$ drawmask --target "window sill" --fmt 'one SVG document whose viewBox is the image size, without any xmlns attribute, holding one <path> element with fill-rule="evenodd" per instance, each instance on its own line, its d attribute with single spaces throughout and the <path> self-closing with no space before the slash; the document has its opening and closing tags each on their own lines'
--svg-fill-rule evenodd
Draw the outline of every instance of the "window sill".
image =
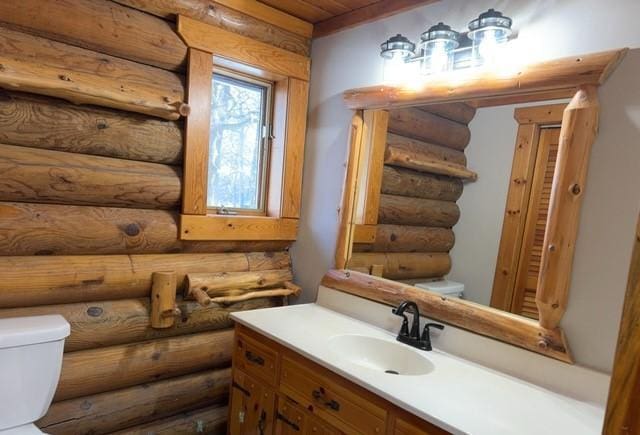
<svg viewBox="0 0 640 435">
<path fill-rule="evenodd" d="M 229 241 L 250 240 L 295 240 L 298 227 L 298 220 L 294 219 L 267 217 L 263 216 L 236 216 L 214 215 L 188 215 L 182 214 L 180 220 L 180 240 L 225 240 Z"/>
</svg>

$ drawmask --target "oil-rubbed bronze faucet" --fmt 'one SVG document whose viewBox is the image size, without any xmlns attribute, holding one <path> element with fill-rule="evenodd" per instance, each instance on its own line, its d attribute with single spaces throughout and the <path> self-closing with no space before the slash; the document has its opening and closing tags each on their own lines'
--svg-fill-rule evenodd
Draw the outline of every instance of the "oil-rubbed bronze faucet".
<svg viewBox="0 0 640 435">
<path fill-rule="evenodd" d="M 403 343 L 422 350 L 431 351 L 432 347 L 430 337 L 430 328 L 434 328 L 442 330 L 445 326 L 434 323 L 427 323 L 424 328 L 422 334 L 420 334 L 420 316 L 419 309 L 416 303 L 411 301 L 404 301 L 397 307 L 392 310 L 393 314 L 403 317 L 401 329 L 397 337 L 397 340 Z M 408 327 L 408 319 L 404 313 L 408 308 L 412 308 L 413 316 L 411 331 Z"/>
</svg>

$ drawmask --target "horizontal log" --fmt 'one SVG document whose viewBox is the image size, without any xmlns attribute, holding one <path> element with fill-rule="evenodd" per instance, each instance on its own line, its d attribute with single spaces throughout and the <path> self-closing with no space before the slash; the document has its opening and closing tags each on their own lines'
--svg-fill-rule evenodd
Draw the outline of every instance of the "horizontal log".
<svg viewBox="0 0 640 435">
<path fill-rule="evenodd" d="M 226 406 L 213 408 L 210 407 L 195 411 L 183 413 L 147 424 L 133 427 L 120 431 L 114 433 L 114 435 L 163 435 L 186 434 L 192 433 L 202 427 L 205 433 L 215 435 L 223 435 L 227 434 L 227 429 L 228 409 Z"/>
<path fill-rule="evenodd" d="M 535 321 L 500 310 L 458 298 L 451 298 L 404 284 L 351 271 L 331 270 L 322 278 L 321 285 L 392 306 L 396 306 L 401 302 L 407 300 L 415 301 L 418 305 L 421 313 L 430 318 L 520 347 L 567 362 L 573 362 L 561 329 L 552 330 L 544 329 Z"/>
<path fill-rule="evenodd" d="M 61 375 L 53 401 L 61 401 L 120 389 L 140 384 L 187 374 L 203 370 L 225 367 L 229 365 L 232 351 L 233 330 L 228 330 L 208 332 L 178 337 L 165 338 L 146 342 L 79 351 L 64 354 Z"/>
<path fill-rule="evenodd" d="M 129 428 L 114 433 L 111 435 L 164 435 L 189 434 L 202 429 L 203 433 L 214 435 L 225 435 L 227 432 L 227 425 L 228 409 L 225 405 L 221 407 L 208 407 L 193 411 L 179 414 L 149 423 Z"/>
<path fill-rule="evenodd" d="M 177 273 L 178 287 L 183 285 L 187 273 L 223 271 L 249 271 L 290 268 L 290 259 L 288 252 L 256 252 L 254 253 L 127 255 L 102 256 L 98 255 L 70 256 L 30 256 L 24 257 L 14 256 L 0 257 L 0 268 L 2 275 L 0 282 L 0 307 L 7 308 L 80 302 L 148 297 L 151 287 L 151 274 L 157 271 L 173 271 Z"/>
<path fill-rule="evenodd" d="M 118 158 L 176 165 L 182 165 L 182 152 L 183 136 L 181 124 L 175 121 L 167 121 L 134 113 L 87 106 L 77 106 L 60 99 L 38 96 L 32 94 L 4 91 L 0 91 L 0 142 L 9 144 Z"/>
<path fill-rule="evenodd" d="M 46 415 L 37 422 L 38 428 L 52 435 L 74 435 L 89 434 L 94 435 L 105 434 L 157 420 L 181 412 L 200 408 L 204 406 L 210 407 L 226 402 L 231 378 L 231 369 L 218 369 L 169 379 L 84 397 L 57 402 L 51 405 Z"/>
<path fill-rule="evenodd" d="M 463 165 L 434 158 L 417 150 L 408 149 L 401 145 L 388 145 L 385 151 L 384 162 L 387 165 L 397 166 L 415 170 L 422 172 L 431 173 L 474 181 L 477 179 L 477 174 L 469 170 Z"/>
<path fill-rule="evenodd" d="M 178 239 L 178 213 L 174 211 L 152 210 L 41 204 L 11 203 L 0 203 L 0 255 L 70 255 L 101 254 L 141 254 L 195 252 L 203 253 L 281 251 L 286 250 L 290 243 L 285 241 L 186 241 Z"/>
<path fill-rule="evenodd" d="M 464 152 L 450 148 L 434 144 L 391 133 L 387 133 L 387 147 L 394 147 L 404 149 L 425 155 L 434 159 L 441 160 L 448 162 L 455 163 L 465 166 L 467 162 Z"/>
<path fill-rule="evenodd" d="M 5 23 L 45 38 L 92 50 L 98 52 L 169 70 L 179 71 L 185 68 L 187 47 L 174 31 L 173 26 L 165 21 L 154 16 L 113 3 L 97 0 L 67 0 L 63 1 L 35 0 L 23 0 L 19 2 L 0 2 L 0 19 Z"/>
<path fill-rule="evenodd" d="M 77 104 L 90 104 L 145 114 L 175 121 L 181 116 L 179 111 L 184 98 L 183 78 L 177 74 L 157 68 L 98 53 L 80 48 L 0 27 L 0 63 L 3 67 L 0 71 L 0 87 L 11 90 L 23 91 L 61 98 Z M 16 8 L 27 10 L 24 4 Z M 2 2 L 3 7 L 9 3 Z"/>
<path fill-rule="evenodd" d="M 208 273 L 191 273 L 187 275 L 186 291 L 197 289 L 203 290 L 211 296 L 221 296 L 226 294 L 225 291 L 232 289 L 248 289 L 265 288 L 280 285 L 287 281 L 291 281 L 293 276 L 290 268 L 285 269 L 257 271 L 258 272 L 230 272 Z"/>
<path fill-rule="evenodd" d="M 386 194 L 404 196 L 455 202 L 461 195 L 463 190 L 463 184 L 460 179 L 415 171 L 408 169 L 385 166 L 383 170 L 383 176 L 381 193 Z"/>
<path fill-rule="evenodd" d="M 460 210 L 456 203 L 447 201 L 443 201 L 383 194 L 381 197 L 379 213 L 379 224 L 385 224 L 408 225 L 428 227 L 440 227 L 451 228 L 458 222 L 460 215 Z"/>
<path fill-rule="evenodd" d="M 458 150 L 464 150 L 468 144 L 470 139 L 470 131 L 468 127 L 464 125 L 421 110 L 416 108 L 402 108 L 389 111 L 389 118 L 388 131 L 403 136 L 452 148 Z"/>
<path fill-rule="evenodd" d="M 368 244 L 354 244 L 353 249 L 354 252 L 448 252 L 453 248 L 455 239 L 453 231 L 447 228 L 427 227 L 392 225 L 377 225 L 375 239 L 374 243 Z"/>
<path fill-rule="evenodd" d="M 353 253 L 348 263 L 347 268 L 356 270 L 369 269 L 374 266 L 382 266 L 382 276 L 386 278 L 399 280 L 404 279 L 427 278 L 442 277 L 448 274 L 451 268 L 451 260 L 449 255 L 445 253 Z"/>
<path fill-rule="evenodd" d="M 0 144 L 0 172 L 3 176 L 0 182 L 0 200 L 28 202 L 139 208 L 166 209 L 178 208 L 180 204 L 182 172 L 180 168 L 154 163 L 138 162 L 106 157 L 86 155 Z"/>
<path fill-rule="evenodd" d="M 0 309 L 0 318 L 22 317 L 57 314 L 61 315 L 71 324 L 71 335 L 65 339 L 65 352 L 70 352 L 155 339 L 229 328 L 234 324 L 228 316 L 232 312 L 279 306 L 279 301 L 275 299 L 263 298 L 221 307 L 214 305 L 203 307 L 195 301 L 185 301 L 179 296 L 176 302 L 182 313 L 176 320 L 173 327 L 164 329 L 155 329 L 150 326 L 150 299 L 146 298 L 53 305 Z"/>
<path fill-rule="evenodd" d="M 213 2 L 209 0 L 113 0 L 116 2 L 175 22 L 176 15 L 184 15 L 215 26 L 292 52 L 306 56 L 310 56 L 310 39 L 253 17 L 217 2 Z"/>
<path fill-rule="evenodd" d="M 461 102 L 459 103 L 448 103 L 427 105 L 418 107 L 419 109 L 465 125 L 469 124 L 474 117 L 476 112 L 476 108 L 466 103 Z"/>
<path fill-rule="evenodd" d="M 409 87 L 403 88 L 379 85 L 363 88 L 347 90 L 343 96 L 348 109 L 390 109 L 448 102 L 464 102 L 472 100 L 481 100 L 501 99 L 503 105 L 506 97 L 515 96 L 521 101 L 522 96 L 530 101 L 537 100 L 536 95 L 548 99 L 552 95 L 556 98 L 560 96 L 569 97 L 564 91 L 569 91 L 585 85 L 601 85 L 616 68 L 627 52 L 627 48 L 545 61 L 535 64 L 528 64 L 520 70 L 506 76 L 497 77 L 494 72 L 478 73 L 463 82 L 446 74 L 440 79 L 430 81 L 429 85 L 418 89 Z"/>
</svg>

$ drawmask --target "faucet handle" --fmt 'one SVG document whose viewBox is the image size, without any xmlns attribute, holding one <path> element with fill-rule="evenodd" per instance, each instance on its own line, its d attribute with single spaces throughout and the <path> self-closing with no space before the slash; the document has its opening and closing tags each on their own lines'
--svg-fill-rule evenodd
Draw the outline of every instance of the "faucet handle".
<svg viewBox="0 0 640 435">
<path fill-rule="evenodd" d="M 408 324 L 408 320 L 406 316 L 396 308 L 393 308 L 392 311 L 393 314 L 400 316 L 403 318 L 402 324 L 400 332 L 400 335 L 408 335 L 409 333 Z"/>
<path fill-rule="evenodd" d="M 430 338 L 430 328 L 435 328 L 440 330 L 444 330 L 444 325 L 439 324 L 435 323 L 427 323 L 424 327 L 421 339 L 424 340 L 429 340 Z"/>
</svg>

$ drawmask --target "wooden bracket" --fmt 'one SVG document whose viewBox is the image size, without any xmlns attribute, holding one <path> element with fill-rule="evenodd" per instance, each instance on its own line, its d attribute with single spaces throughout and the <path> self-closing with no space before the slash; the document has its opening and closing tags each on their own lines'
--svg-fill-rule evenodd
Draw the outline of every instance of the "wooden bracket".
<svg viewBox="0 0 640 435">
<path fill-rule="evenodd" d="M 176 276 L 175 272 L 153 272 L 152 277 L 151 304 L 151 325 L 153 328 L 160 329 L 172 327 L 175 321 L 175 318 L 181 315 L 181 311 L 176 305 Z"/>
</svg>

